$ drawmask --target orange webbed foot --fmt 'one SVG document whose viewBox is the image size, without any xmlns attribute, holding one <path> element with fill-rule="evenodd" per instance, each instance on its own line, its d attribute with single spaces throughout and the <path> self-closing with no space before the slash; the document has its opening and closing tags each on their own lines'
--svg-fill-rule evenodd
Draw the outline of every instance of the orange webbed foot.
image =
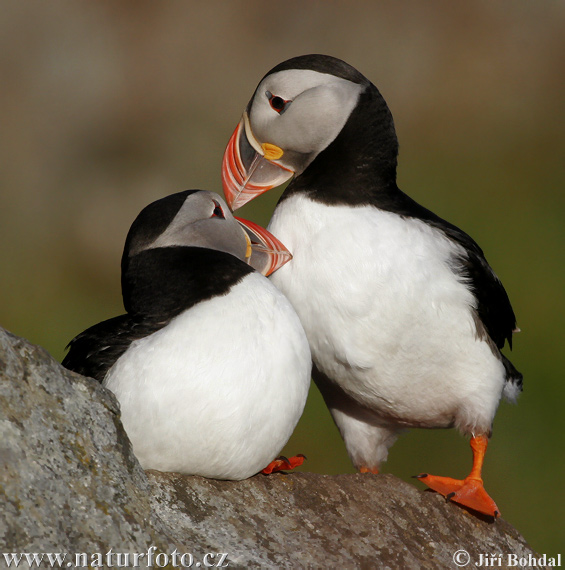
<svg viewBox="0 0 565 570">
<path fill-rule="evenodd" d="M 361 466 L 360 468 L 359 466 L 359 472 L 363 474 L 369 473 L 372 474 L 379 474 L 379 472 L 378 468 L 373 468 L 365 466 Z"/>
<path fill-rule="evenodd" d="M 297 454 L 299 455 L 288 458 L 281 456 L 273 461 L 265 468 L 260 472 L 267 475 L 275 472 L 291 470 L 302 465 L 306 457 L 302 454 Z"/>
<path fill-rule="evenodd" d="M 425 474 L 418 475 L 417 478 L 437 492 L 444 495 L 447 499 L 479 512 L 496 518 L 500 515 L 500 511 L 493 500 L 484 489 L 481 473 L 488 442 L 488 438 L 482 435 L 472 437 L 470 443 L 473 453 L 473 466 L 470 475 L 463 480 L 458 480 L 447 477 L 441 477 Z"/>
<path fill-rule="evenodd" d="M 495 502 L 488 494 L 484 488 L 482 480 L 469 477 L 463 480 L 459 480 L 446 477 L 441 477 L 425 474 L 421 474 L 416 477 L 433 490 L 443 495 L 449 500 L 457 503 L 484 514 L 497 518 L 501 514 Z"/>
</svg>

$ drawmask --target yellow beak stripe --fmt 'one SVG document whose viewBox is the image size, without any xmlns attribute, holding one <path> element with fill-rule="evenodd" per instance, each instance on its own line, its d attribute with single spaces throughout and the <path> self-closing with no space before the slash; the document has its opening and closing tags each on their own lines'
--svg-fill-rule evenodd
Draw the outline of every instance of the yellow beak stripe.
<svg viewBox="0 0 565 570">
<path fill-rule="evenodd" d="M 246 241 L 247 245 L 246 248 L 246 252 L 245 257 L 248 261 L 252 254 L 252 244 L 247 232 L 244 231 Z"/>
<path fill-rule="evenodd" d="M 275 145 L 268 143 L 263 143 L 261 146 L 264 154 L 264 158 L 268 160 L 276 160 L 282 157 L 284 153 L 282 149 Z"/>
</svg>

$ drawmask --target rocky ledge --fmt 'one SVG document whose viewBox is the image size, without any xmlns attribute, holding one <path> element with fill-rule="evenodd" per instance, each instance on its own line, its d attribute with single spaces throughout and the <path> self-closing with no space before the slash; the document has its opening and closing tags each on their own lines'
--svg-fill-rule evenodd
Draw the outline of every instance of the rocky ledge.
<svg viewBox="0 0 565 570">
<path fill-rule="evenodd" d="M 24 555 L 43 555 L 42 567 L 82 567 L 172 568 L 176 567 L 283 568 L 452 568 L 479 563 L 484 553 L 513 553 L 518 565 L 503 558 L 500 568 L 525 566 L 536 556 L 516 530 L 505 521 L 481 519 L 432 492 L 422 491 L 390 475 L 322 475 L 310 473 L 259 475 L 241 482 L 218 481 L 141 469 L 119 419 L 119 407 L 115 397 L 96 382 L 65 370 L 44 350 L 0 328 L 0 568 L 12 561 L 12 567 L 26 568 L 35 563 Z M 64 557 L 52 564 L 47 555 Z"/>
</svg>

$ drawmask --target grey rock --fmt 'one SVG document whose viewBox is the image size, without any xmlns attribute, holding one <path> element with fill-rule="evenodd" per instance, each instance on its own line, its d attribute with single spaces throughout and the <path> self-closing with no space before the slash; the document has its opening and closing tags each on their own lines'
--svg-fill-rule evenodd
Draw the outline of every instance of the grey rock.
<svg viewBox="0 0 565 570">
<path fill-rule="evenodd" d="M 166 551 L 170 547 L 164 533 L 157 531 L 151 522 L 148 480 L 132 452 L 130 443 L 119 420 L 119 406 L 114 396 L 97 382 L 72 373 L 63 368 L 42 349 L 0 329 L 0 553 L 43 552 L 106 552 L 111 546 L 115 552 L 143 551 L 150 543 Z"/>
<path fill-rule="evenodd" d="M 534 554 L 516 530 L 504 520 L 481 520 L 432 492 L 423 492 L 391 475 L 322 475 L 310 473 L 276 474 L 267 477 L 260 475 L 241 482 L 217 481 L 149 470 L 154 510 L 172 531 L 175 541 L 191 544 L 205 552 L 226 552 L 231 566 L 283 568 L 364 568 L 421 569 L 454 568 L 453 555 L 460 550 L 468 551 L 471 562 L 480 561 L 480 553 L 515 553 L 519 558 Z"/>
<path fill-rule="evenodd" d="M 203 478 L 141 470 L 119 419 L 119 406 L 113 395 L 96 382 L 67 371 L 40 348 L 0 328 L 0 568 L 5 564 L 4 553 L 67 553 L 66 561 L 74 560 L 75 553 L 101 556 L 87 559 L 96 567 L 148 567 L 147 552 L 152 549 L 154 567 L 180 567 L 180 562 L 236 568 L 454 568 L 454 552 L 467 550 L 472 566 L 486 553 L 512 553 L 520 557 L 536 556 L 516 530 L 504 521 L 482 520 L 431 492 L 422 492 L 390 475 L 321 475 L 310 473 L 259 475 L 241 482 L 207 480 Z M 135 565 L 133 554 L 144 554 Z M 498 567 L 508 567 L 506 557 Z"/>
</svg>

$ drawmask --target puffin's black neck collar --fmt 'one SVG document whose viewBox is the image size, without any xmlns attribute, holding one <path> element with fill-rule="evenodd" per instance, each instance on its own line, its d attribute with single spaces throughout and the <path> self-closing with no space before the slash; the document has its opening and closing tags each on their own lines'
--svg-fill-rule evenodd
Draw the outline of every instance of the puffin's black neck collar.
<svg viewBox="0 0 565 570">
<path fill-rule="evenodd" d="M 220 295 L 224 295 L 245 276 L 254 271 L 252 267 L 228 253 L 199 247 L 167 247 L 146 250 L 130 258 L 122 269 L 122 292 L 125 309 L 128 313 L 142 317 L 170 319 L 198 303 Z"/>
</svg>

